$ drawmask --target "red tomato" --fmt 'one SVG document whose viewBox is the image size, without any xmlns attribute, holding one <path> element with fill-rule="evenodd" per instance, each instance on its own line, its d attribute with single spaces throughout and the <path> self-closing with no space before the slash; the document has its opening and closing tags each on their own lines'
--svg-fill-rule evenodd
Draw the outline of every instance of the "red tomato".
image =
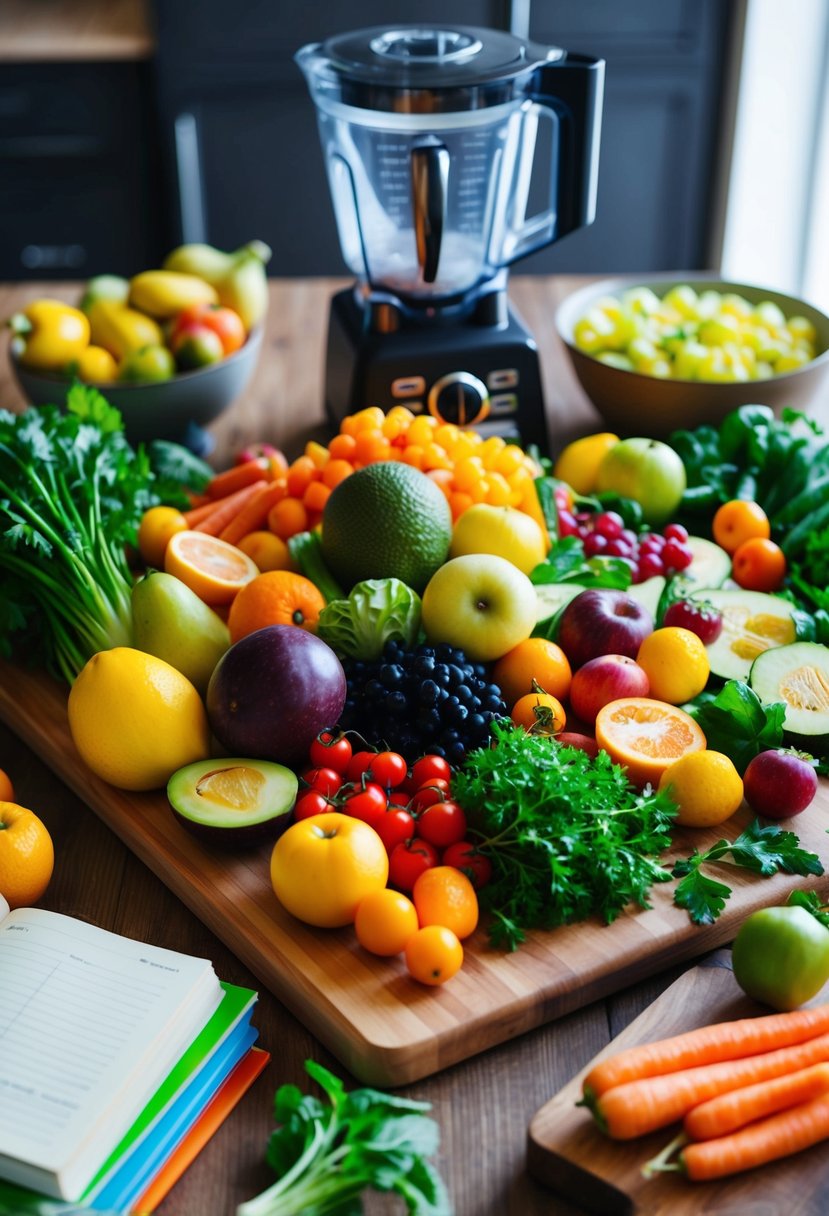
<svg viewBox="0 0 829 1216">
<path fill-rule="evenodd" d="M 300 795 L 296 802 L 294 810 L 294 819 L 298 821 L 315 815 L 335 810 L 334 805 L 319 791 L 311 789 Z"/>
<path fill-rule="evenodd" d="M 401 784 L 406 778 L 408 767 L 404 758 L 399 754 L 389 751 L 381 751 L 374 756 L 369 766 L 368 771 L 373 779 L 386 788 L 393 788 Z"/>
<path fill-rule="evenodd" d="M 433 780 L 438 779 L 449 781 L 451 777 L 451 767 L 444 758 L 436 755 L 427 754 L 416 761 L 412 769 L 411 781 L 415 789 L 430 784 Z"/>
<path fill-rule="evenodd" d="M 418 836 L 434 845 L 440 850 L 463 840 L 466 834 L 467 826 L 465 813 L 457 802 L 450 800 L 433 803 L 424 809 L 417 819 L 417 830 Z"/>
<path fill-rule="evenodd" d="M 307 769 L 300 777 L 310 788 L 327 796 L 336 794 L 343 782 L 342 774 L 334 769 L 326 767 Z"/>
<path fill-rule="evenodd" d="M 386 810 L 387 804 L 386 794 L 382 787 L 375 783 L 367 782 L 363 788 L 356 786 L 355 792 L 347 796 L 342 808 L 345 813 L 353 817 L 358 818 L 376 828 L 377 823 Z"/>
<path fill-rule="evenodd" d="M 410 800 L 410 794 L 404 789 L 398 789 L 390 792 L 388 796 L 388 803 L 394 805 L 404 807 L 408 809 Z"/>
<path fill-rule="evenodd" d="M 411 892 L 417 878 L 426 870 L 438 864 L 439 858 L 438 851 L 427 841 L 415 838 L 408 842 L 399 844 L 393 850 L 389 859 L 389 884 L 403 891 Z"/>
<path fill-rule="evenodd" d="M 309 752 L 309 757 L 314 767 L 335 769 L 340 774 L 345 774 L 352 756 L 352 747 L 350 741 L 344 734 L 329 730 L 320 733 L 312 743 Z"/>
<path fill-rule="evenodd" d="M 416 790 L 411 800 L 412 808 L 415 813 L 420 813 L 429 806 L 449 799 L 449 783 L 437 778 L 435 781 Z"/>
<path fill-rule="evenodd" d="M 415 822 L 413 816 L 403 808 L 390 805 L 374 827 L 390 855 L 396 846 L 411 840 L 415 832 Z"/>
<path fill-rule="evenodd" d="M 377 753 L 371 751 L 364 750 L 353 753 L 353 754 L 347 765 L 345 773 L 347 780 L 356 784 L 360 782 L 362 775 L 368 771 L 371 762 Z"/>
<path fill-rule="evenodd" d="M 205 326 L 218 336 L 225 356 L 232 354 L 244 344 L 246 335 L 244 325 L 238 313 L 226 306 L 210 304 L 197 304 L 183 311 L 175 320 L 171 334 L 171 344 L 181 330 L 190 325 Z"/>
<path fill-rule="evenodd" d="M 492 867 L 490 861 L 482 853 L 478 852 L 473 844 L 467 841 L 462 840 L 449 846 L 442 855 L 442 864 L 452 866 L 462 871 L 469 878 L 476 890 L 485 885 L 491 879 Z"/>
</svg>

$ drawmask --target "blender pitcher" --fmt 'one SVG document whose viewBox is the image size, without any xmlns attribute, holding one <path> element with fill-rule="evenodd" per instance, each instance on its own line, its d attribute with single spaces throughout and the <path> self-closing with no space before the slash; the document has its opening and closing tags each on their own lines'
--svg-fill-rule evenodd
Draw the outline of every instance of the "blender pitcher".
<svg viewBox="0 0 829 1216">
<path fill-rule="evenodd" d="M 450 25 L 440 29 L 406 26 L 360 30 L 304 47 L 296 56 L 314 99 L 343 256 L 353 274 L 376 291 L 387 292 L 413 307 L 479 294 L 502 268 L 582 225 L 594 217 L 598 158 L 598 129 L 603 73 L 602 61 L 528 43 L 503 32 Z M 551 152 L 547 202 L 535 215 L 526 215 L 534 160 L 545 139 Z"/>
</svg>

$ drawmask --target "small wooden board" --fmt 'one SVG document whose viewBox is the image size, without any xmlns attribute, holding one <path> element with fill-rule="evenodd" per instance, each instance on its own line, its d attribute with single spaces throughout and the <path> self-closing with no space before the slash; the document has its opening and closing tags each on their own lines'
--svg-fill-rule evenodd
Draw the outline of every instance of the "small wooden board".
<svg viewBox="0 0 829 1216">
<path fill-rule="evenodd" d="M 384 961 L 360 949 L 351 929 L 319 931 L 294 920 L 278 903 L 269 884 L 269 845 L 244 853 L 223 852 L 196 839 L 174 818 L 163 791 L 139 795 L 117 790 L 91 773 L 77 754 L 68 728 L 65 685 L 0 661 L 0 716 L 86 802 L 133 851 L 358 1078 L 373 1085 L 401 1085 L 443 1069 L 677 963 L 691 959 L 731 940 L 743 918 L 756 908 L 784 901 L 790 889 L 813 886 L 829 895 L 829 874 L 816 881 L 781 874 L 765 880 L 738 869 L 728 876 L 734 891 L 725 911 L 713 926 L 694 927 L 685 911 L 672 905 L 672 882 L 654 887 L 651 910 L 626 912 L 610 927 L 595 921 L 532 935 L 516 953 L 506 954 L 489 949 L 484 926 L 467 942 L 463 970 L 441 989 L 426 988 L 408 977 L 402 958 Z M 823 783 L 813 806 L 796 823 L 802 843 L 829 864 L 829 784 Z M 715 842 L 721 831 L 676 831 L 676 849 L 665 862 Z M 736 834 L 750 818 L 744 811 L 726 826 Z"/>
<path fill-rule="evenodd" d="M 730 951 L 721 951 L 706 964 L 688 970 L 534 1116 L 528 1128 L 527 1165 L 529 1172 L 539 1181 L 575 1202 L 581 1209 L 603 1216 L 631 1216 L 634 1212 L 651 1216 L 697 1216 L 702 1212 L 726 1216 L 822 1216 L 829 1210 L 829 1161 L 824 1143 L 800 1154 L 729 1179 L 704 1184 L 692 1183 L 674 1172 L 645 1179 L 640 1167 L 668 1144 L 679 1129 L 677 1125 L 634 1141 L 616 1142 L 601 1133 L 589 1113 L 575 1104 L 581 1096 L 582 1079 L 595 1062 L 626 1047 L 657 1040 L 709 1024 L 770 1012 L 742 995 L 730 968 Z M 811 1003 L 829 999 L 829 985 Z"/>
</svg>

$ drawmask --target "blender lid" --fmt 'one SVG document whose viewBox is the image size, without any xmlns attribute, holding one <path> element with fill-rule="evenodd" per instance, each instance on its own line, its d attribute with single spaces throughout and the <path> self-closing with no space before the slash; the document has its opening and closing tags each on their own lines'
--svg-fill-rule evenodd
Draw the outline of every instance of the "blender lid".
<svg viewBox="0 0 829 1216">
<path fill-rule="evenodd" d="M 566 52 L 556 47 L 547 47 L 512 35 L 507 32 L 446 22 L 440 25 L 410 24 L 373 27 L 332 36 L 323 42 L 303 47 L 296 56 L 297 62 L 329 100 L 367 109 L 419 113 L 452 112 L 495 106 L 525 93 L 528 75 L 539 66 L 566 57 Z"/>
</svg>

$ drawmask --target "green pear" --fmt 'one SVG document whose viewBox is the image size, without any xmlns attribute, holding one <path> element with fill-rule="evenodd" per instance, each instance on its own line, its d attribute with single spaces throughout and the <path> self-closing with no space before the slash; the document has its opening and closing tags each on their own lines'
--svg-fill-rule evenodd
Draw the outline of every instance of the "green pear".
<svg viewBox="0 0 829 1216">
<path fill-rule="evenodd" d="M 150 571 L 134 584 L 132 592 L 132 608 L 135 648 L 164 660 L 188 678 L 203 696 L 214 668 L 231 643 L 228 628 L 218 615 L 189 588 L 172 574 L 156 571 Z"/>
</svg>

